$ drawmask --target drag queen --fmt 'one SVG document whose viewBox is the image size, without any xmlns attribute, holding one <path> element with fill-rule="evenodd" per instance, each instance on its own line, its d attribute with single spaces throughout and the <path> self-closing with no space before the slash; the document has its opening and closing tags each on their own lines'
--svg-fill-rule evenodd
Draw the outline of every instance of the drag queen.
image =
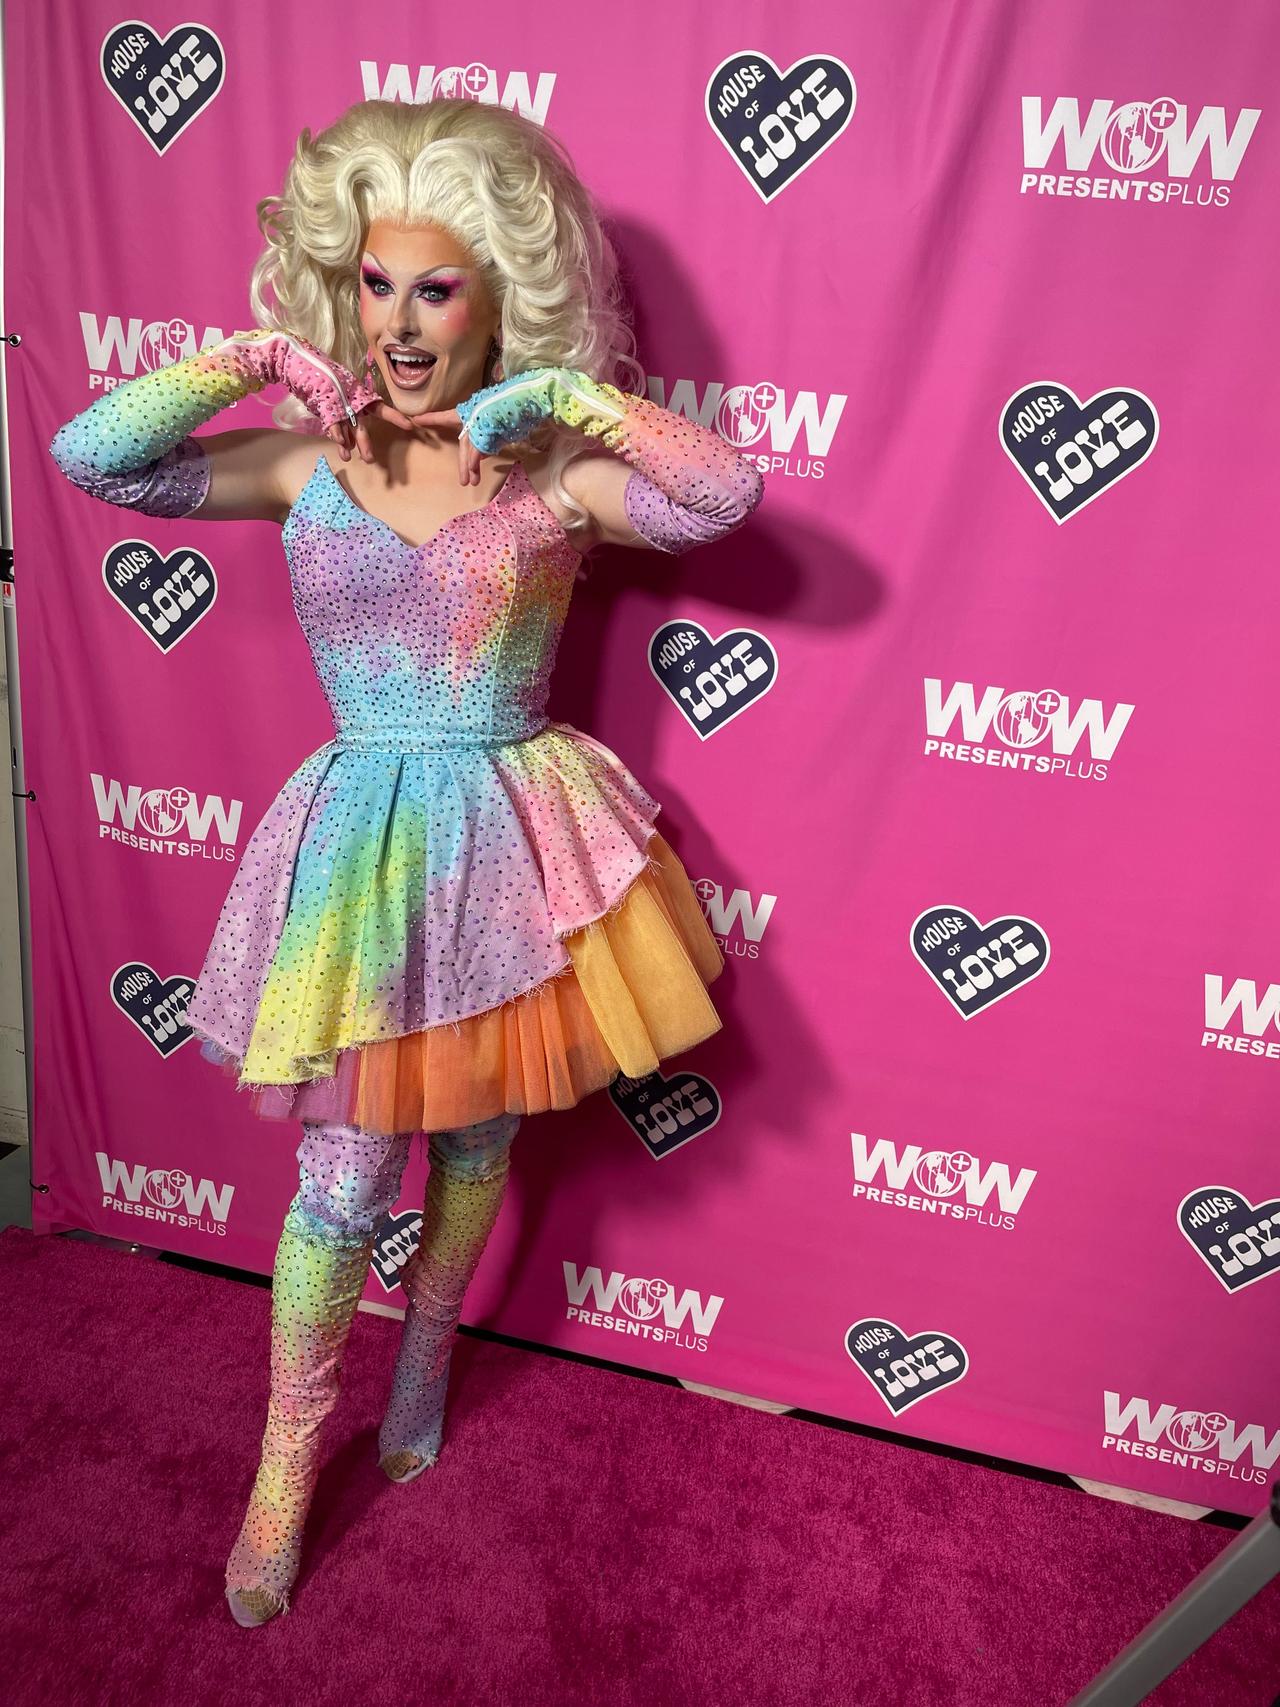
<svg viewBox="0 0 1280 1707">
<path fill-rule="evenodd" d="M 265 247 L 249 286 L 256 327 L 117 386 L 59 429 L 50 450 L 65 475 L 92 497 L 158 517 L 279 523 L 297 613 L 334 718 L 334 736 L 288 778 L 244 850 L 186 1013 L 204 1055 L 234 1077 L 259 1116 L 300 1120 L 299 1188 L 286 1213 L 274 1268 L 269 1402 L 258 1470 L 226 1571 L 228 1606 L 243 1626 L 288 1610 L 319 1463 L 321 1425 L 336 1401 L 346 1342 L 379 1225 L 395 1205 L 413 1134 L 426 1135 L 430 1168 L 420 1243 L 403 1276 L 407 1310 L 378 1450 L 385 1474 L 405 1484 L 435 1463 L 441 1448 L 449 1361 L 465 1294 L 502 1204 L 512 1142 L 523 1115 L 570 1107 L 622 1075 L 641 1078 L 721 1027 L 707 990 L 724 963 L 682 864 L 653 825 L 660 805 L 609 748 L 545 714 L 550 675 L 582 556 L 603 542 L 678 553 L 740 527 L 763 495 L 760 473 L 715 433 L 649 401 L 621 305 L 614 250 L 564 148 L 542 126 L 498 106 L 444 98 L 421 105 L 361 102 L 317 136 L 302 130 L 281 196 L 258 204 Z M 196 435 L 221 409 L 273 384 L 287 389 L 268 426 Z"/>
</svg>

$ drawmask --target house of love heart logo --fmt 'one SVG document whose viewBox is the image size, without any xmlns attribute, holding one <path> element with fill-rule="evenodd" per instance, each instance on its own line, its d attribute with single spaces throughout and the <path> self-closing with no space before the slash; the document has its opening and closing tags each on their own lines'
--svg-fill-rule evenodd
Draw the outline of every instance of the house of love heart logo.
<svg viewBox="0 0 1280 1707">
<path fill-rule="evenodd" d="M 109 592 L 121 604 L 153 643 L 164 653 L 182 640 L 212 607 L 218 590 L 212 565 L 203 554 L 190 547 L 180 547 L 164 558 L 147 542 L 131 538 L 114 544 L 103 557 L 102 575 Z"/>
<path fill-rule="evenodd" d="M 942 1332 L 922 1332 L 908 1337 L 897 1325 L 886 1320 L 870 1318 L 855 1322 L 847 1330 L 844 1347 L 895 1416 L 965 1376 L 970 1363 L 965 1348 L 954 1338 Z"/>
<path fill-rule="evenodd" d="M 1200 1187 L 1183 1199 L 1178 1209 L 1178 1224 L 1185 1237 L 1228 1292 L 1234 1292 L 1280 1271 L 1280 1198 L 1253 1207 L 1243 1195 L 1227 1187 Z"/>
<path fill-rule="evenodd" d="M 389 1294 L 401 1286 L 403 1274 L 420 1241 L 423 1213 L 421 1209 L 396 1212 L 388 1215 L 377 1229 L 370 1260 L 373 1273 L 385 1292 Z"/>
<path fill-rule="evenodd" d="M 719 1093 L 711 1082 L 697 1073 L 680 1072 L 667 1079 L 658 1071 L 638 1080 L 619 1075 L 609 1086 L 609 1097 L 654 1159 L 660 1159 L 710 1129 L 719 1121 L 722 1106 Z"/>
<path fill-rule="evenodd" d="M 1154 404 L 1141 393 L 1128 387 L 1100 392 L 1083 404 L 1067 386 L 1044 380 L 1019 390 L 1004 406 L 998 426 L 1002 445 L 1049 513 L 1060 525 L 1145 461 L 1156 442 L 1158 422 Z"/>
<path fill-rule="evenodd" d="M 115 26 L 103 39 L 100 63 L 104 81 L 160 156 L 220 90 L 225 72 L 225 54 L 218 36 L 204 25 L 189 22 L 175 26 L 162 40 L 148 23 L 132 21 Z"/>
<path fill-rule="evenodd" d="M 651 637 L 648 650 L 650 669 L 700 738 L 706 739 L 755 702 L 774 685 L 778 669 L 777 654 L 768 640 L 754 629 L 731 629 L 714 640 L 699 623 L 687 619 L 665 623 Z"/>
<path fill-rule="evenodd" d="M 1047 965 L 1050 945 L 1044 932 L 1030 920 L 1012 915 L 982 925 L 962 907 L 936 906 L 920 914 L 911 926 L 911 951 L 965 1019 L 1020 988 L 1041 974 Z"/>
<path fill-rule="evenodd" d="M 147 963 L 126 963 L 114 973 L 111 980 L 111 997 L 117 1006 L 155 1047 L 159 1054 L 166 1057 L 187 1042 L 193 1034 L 186 1022 L 186 1007 L 195 985 L 195 979 L 180 975 L 164 979 Z"/>
<path fill-rule="evenodd" d="M 856 101 L 856 88 L 850 69 L 834 55 L 816 55 L 797 61 L 784 73 L 767 54 L 741 51 L 728 57 L 710 75 L 706 89 L 706 115 L 730 154 L 766 204 L 833 143 L 849 123 Z"/>
</svg>

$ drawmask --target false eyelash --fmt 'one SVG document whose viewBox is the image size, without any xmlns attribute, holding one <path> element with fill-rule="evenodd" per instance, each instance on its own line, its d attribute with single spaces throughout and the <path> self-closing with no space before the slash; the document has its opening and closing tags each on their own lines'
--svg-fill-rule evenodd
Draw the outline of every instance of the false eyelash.
<svg viewBox="0 0 1280 1707">
<path fill-rule="evenodd" d="M 452 288 L 450 284 L 438 281 L 426 281 L 419 288 L 423 290 L 439 290 L 444 292 L 446 297 L 450 294 Z M 377 275 L 366 272 L 361 275 L 364 283 L 371 287 L 375 285 L 386 285 L 391 288 L 389 282 Z"/>
</svg>

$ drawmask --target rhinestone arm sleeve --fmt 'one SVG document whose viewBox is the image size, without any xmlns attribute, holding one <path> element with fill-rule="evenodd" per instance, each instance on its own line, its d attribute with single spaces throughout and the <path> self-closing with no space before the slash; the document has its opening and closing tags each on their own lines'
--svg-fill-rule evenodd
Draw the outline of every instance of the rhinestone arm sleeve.
<svg viewBox="0 0 1280 1707">
<path fill-rule="evenodd" d="M 486 455 L 525 435 L 534 425 L 549 418 L 598 440 L 633 467 L 624 489 L 624 510 L 634 531 L 657 549 L 676 554 L 729 534 L 746 520 L 763 497 L 763 480 L 755 466 L 716 433 L 651 401 L 570 369 L 544 368 L 517 375 L 477 392 L 458 407 L 464 435 Z"/>
<path fill-rule="evenodd" d="M 101 396 L 60 428 L 48 448 L 59 468 L 72 483 L 96 498 L 156 516 L 179 517 L 194 511 L 207 495 L 211 473 L 209 458 L 192 431 L 228 405 L 270 384 L 282 384 L 305 402 L 326 428 L 339 419 L 354 420 L 359 410 L 378 399 L 378 393 L 303 338 L 289 332 L 259 329 L 236 333 L 193 356 L 125 381 Z"/>
</svg>

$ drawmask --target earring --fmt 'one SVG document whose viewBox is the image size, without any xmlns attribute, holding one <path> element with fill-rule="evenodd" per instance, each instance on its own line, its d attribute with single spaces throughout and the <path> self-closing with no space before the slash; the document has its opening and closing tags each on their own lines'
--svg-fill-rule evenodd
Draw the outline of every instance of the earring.
<svg viewBox="0 0 1280 1707">
<path fill-rule="evenodd" d="M 367 348 L 365 372 L 365 382 L 371 384 L 375 363 L 375 357 L 371 344 Z"/>
</svg>

